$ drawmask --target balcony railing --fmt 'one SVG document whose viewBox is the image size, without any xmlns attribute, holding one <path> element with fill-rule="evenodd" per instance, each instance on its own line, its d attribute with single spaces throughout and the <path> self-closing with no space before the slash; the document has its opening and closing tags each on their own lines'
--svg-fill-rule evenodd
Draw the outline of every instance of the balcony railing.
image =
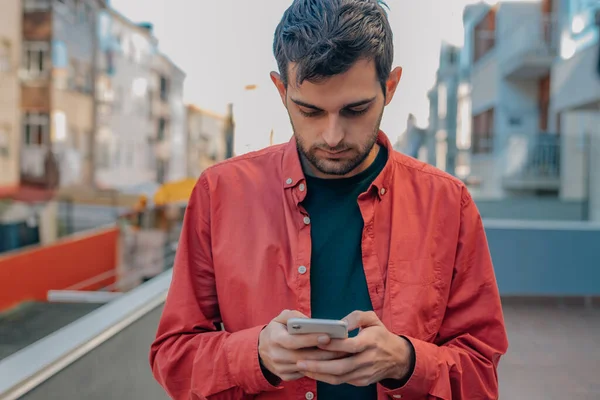
<svg viewBox="0 0 600 400">
<path fill-rule="evenodd" d="M 522 190 L 526 189 L 537 190 L 558 190 L 560 186 L 560 136 L 553 134 L 538 134 L 532 137 L 522 136 L 514 136 L 510 138 L 506 154 L 507 160 L 507 171 L 503 181 L 505 189 L 512 190 Z"/>
</svg>

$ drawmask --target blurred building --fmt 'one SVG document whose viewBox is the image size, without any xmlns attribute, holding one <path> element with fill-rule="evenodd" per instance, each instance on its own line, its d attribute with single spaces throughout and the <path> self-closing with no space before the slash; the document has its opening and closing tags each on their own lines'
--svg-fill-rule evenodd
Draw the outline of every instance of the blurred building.
<svg viewBox="0 0 600 400">
<path fill-rule="evenodd" d="M 500 199 L 505 197 L 543 194 L 557 196 L 560 188 L 560 154 L 559 137 L 556 130 L 551 129 L 550 100 L 550 86 L 552 63 L 557 54 L 558 48 L 557 14 L 551 1 L 545 0 L 541 2 L 521 2 L 501 3 L 470 14 L 466 42 L 473 45 L 470 56 L 471 144 L 470 166 L 472 182 L 478 182 L 473 189 L 479 196 L 490 199 Z"/>
<path fill-rule="evenodd" d="M 585 217 L 600 222 L 600 32 L 600 1 L 580 0 L 565 1 L 561 9 L 557 34 L 560 39 L 560 52 L 551 69 L 550 103 L 552 118 L 552 128 L 560 132 L 561 158 L 560 196 L 563 201 L 585 201 L 587 208 Z"/>
<path fill-rule="evenodd" d="M 93 180 L 93 137 L 95 130 L 94 82 L 95 68 L 97 18 L 99 10 L 105 7 L 105 0 L 23 0 L 21 76 L 21 118 L 22 130 L 20 160 L 21 181 L 25 183 L 49 186 L 89 183 Z"/>
<path fill-rule="evenodd" d="M 459 159 L 463 149 L 469 149 L 466 181 L 481 206 L 487 201 L 497 201 L 495 206 L 506 205 L 506 209 L 522 206 L 533 214 L 550 219 L 585 219 L 600 220 L 600 146 L 600 79 L 598 67 L 600 61 L 598 31 L 595 19 L 600 7 L 600 2 L 580 0 L 544 0 L 539 2 L 501 2 L 493 6 L 483 3 L 466 8 L 463 17 L 465 32 L 465 47 L 461 50 L 456 115 L 457 141 Z"/>
<path fill-rule="evenodd" d="M 436 74 L 436 81 L 434 87 L 429 91 L 428 95 L 430 106 L 429 126 L 426 143 L 427 162 L 442 170 L 454 175 L 457 161 L 457 139 L 456 141 L 458 92 L 460 76 L 460 48 L 443 42 L 440 51 L 439 68 Z"/>
<path fill-rule="evenodd" d="M 0 193 L 4 190 L 12 190 L 18 186 L 20 178 L 19 165 L 19 156 L 21 136 L 20 117 L 20 92 L 19 77 L 22 37 L 22 11 L 21 0 L 3 0 L 0 15 L 0 172 Z"/>
<path fill-rule="evenodd" d="M 403 153 L 409 156 L 420 160 L 424 162 L 430 162 L 427 150 L 428 129 L 418 128 L 416 118 L 413 114 L 409 114 L 407 121 L 407 126 L 405 131 L 401 133 L 394 147 L 395 150 Z"/>
<path fill-rule="evenodd" d="M 150 116 L 153 127 L 151 139 L 155 149 L 156 165 L 156 179 L 158 183 L 184 178 L 186 174 L 186 110 L 183 100 L 183 87 L 186 74 L 170 60 L 166 55 L 158 53 L 151 62 L 152 74 L 149 84 L 149 100 L 151 104 L 151 111 Z"/>
<path fill-rule="evenodd" d="M 224 116 L 197 107 L 193 105 L 187 105 L 187 169 L 186 173 L 188 177 L 198 177 L 206 168 L 215 163 L 224 160 L 226 155 L 225 126 L 226 121 Z"/>
<path fill-rule="evenodd" d="M 153 98 L 149 87 L 156 77 L 152 65 L 157 53 L 158 42 L 152 34 L 151 26 L 136 24 L 114 10 L 110 9 L 101 13 L 100 19 L 97 88 L 97 105 L 98 125 L 95 154 L 96 182 L 99 186 L 121 188 L 137 186 L 156 181 L 156 161 L 154 143 L 156 123 L 152 117 Z"/>
</svg>

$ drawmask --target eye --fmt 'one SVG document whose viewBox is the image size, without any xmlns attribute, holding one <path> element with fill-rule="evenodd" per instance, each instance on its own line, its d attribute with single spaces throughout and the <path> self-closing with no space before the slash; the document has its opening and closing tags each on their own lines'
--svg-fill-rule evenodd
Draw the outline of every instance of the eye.
<svg viewBox="0 0 600 400">
<path fill-rule="evenodd" d="M 304 116 L 305 117 L 315 117 L 321 115 L 322 111 L 312 111 L 308 112 L 301 109 L 299 109 L 300 114 Z"/>
<path fill-rule="evenodd" d="M 370 107 L 362 107 L 364 108 L 356 109 L 347 109 L 343 111 L 343 112 L 349 116 L 354 117 L 359 116 L 364 114 L 368 111 Z"/>
</svg>

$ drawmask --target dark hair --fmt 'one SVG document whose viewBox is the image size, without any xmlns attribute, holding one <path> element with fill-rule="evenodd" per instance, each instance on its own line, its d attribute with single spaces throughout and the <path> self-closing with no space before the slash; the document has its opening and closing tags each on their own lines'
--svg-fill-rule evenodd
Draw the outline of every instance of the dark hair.
<svg viewBox="0 0 600 400">
<path fill-rule="evenodd" d="M 298 85 L 306 80 L 314 82 L 346 72 L 359 59 L 373 60 L 382 90 L 386 95 L 386 82 L 390 74 L 393 60 L 393 36 L 384 7 L 388 7 L 383 0 L 294 0 L 292 4 L 285 12 L 275 32 L 273 49 L 283 83 L 288 84 L 288 67 L 291 62 L 296 64 L 296 76 Z"/>
</svg>

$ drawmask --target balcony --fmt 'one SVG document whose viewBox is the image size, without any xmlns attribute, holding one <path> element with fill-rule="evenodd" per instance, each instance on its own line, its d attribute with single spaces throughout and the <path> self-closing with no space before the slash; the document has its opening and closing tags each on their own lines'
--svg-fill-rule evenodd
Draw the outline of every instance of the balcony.
<svg viewBox="0 0 600 400">
<path fill-rule="evenodd" d="M 503 187 L 507 190 L 531 190 L 558 191 L 560 187 L 560 136 L 551 134 L 539 134 L 532 137 L 525 135 L 514 135 L 510 137 L 506 152 L 507 162 L 507 169 L 503 179 Z"/>
<path fill-rule="evenodd" d="M 549 74 L 554 59 L 557 53 L 557 30 L 556 15 L 543 15 L 516 24 L 504 35 L 501 66 L 503 76 L 507 79 L 522 80 L 539 79 Z"/>
</svg>

